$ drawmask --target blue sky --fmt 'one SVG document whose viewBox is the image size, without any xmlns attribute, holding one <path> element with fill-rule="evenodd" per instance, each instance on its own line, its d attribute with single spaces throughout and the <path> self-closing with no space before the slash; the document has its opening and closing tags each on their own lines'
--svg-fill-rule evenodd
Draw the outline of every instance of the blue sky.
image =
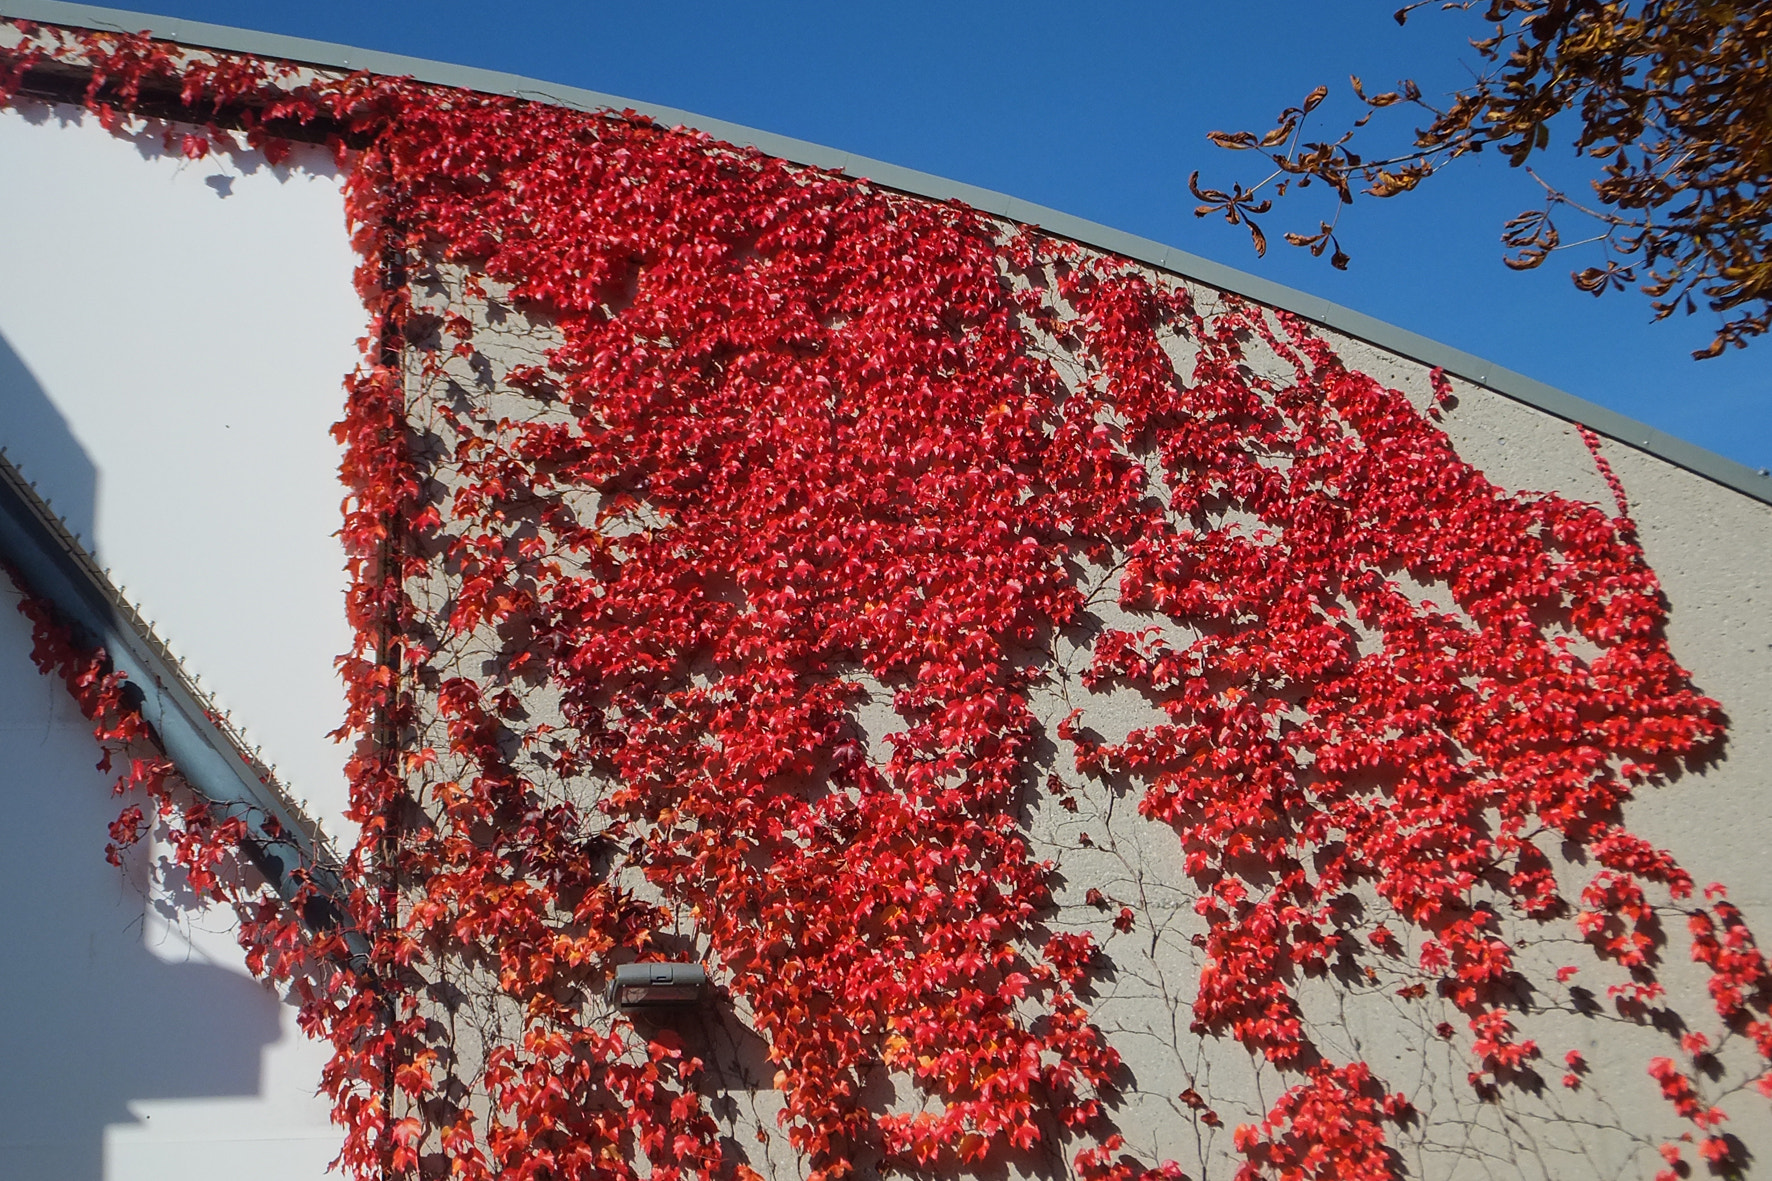
<svg viewBox="0 0 1772 1181">
<path fill-rule="evenodd" d="M 1596 299 L 1572 288 L 1567 273 L 1597 260 L 1579 248 L 1563 252 L 1535 273 L 1512 273 L 1501 264 L 1500 223 L 1536 200 L 1535 183 L 1491 153 L 1398 200 L 1357 204 L 1342 215 L 1340 235 L 1354 262 L 1346 274 L 1278 242 L 1280 230 L 1314 224 L 1330 208 L 1315 201 L 1283 206 L 1264 225 L 1277 245 L 1257 260 L 1242 229 L 1194 217 L 1186 177 L 1198 168 L 1207 182 L 1259 178 L 1258 160 L 1213 149 L 1203 136 L 1214 128 L 1262 128 L 1319 82 L 1335 88 L 1321 130 L 1352 109 L 1345 79 L 1357 72 L 1372 92 L 1412 75 L 1430 96 L 1456 88 L 1480 62 L 1464 40 L 1476 27 L 1424 7 L 1403 29 L 1390 18 L 1398 0 L 1058 4 L 1050 0 L 863 3 L 645 3 L 288 0 L 274 5 L 213 0 L 146 0 L 143 10 L 502 70 L 686 110 L 858 153 L 1000 191 L 1177 246 L 1334 301 L 1497 362 L 1757 468 L 1772 466 L 1772 340 L 1704 363 L 1688 355 L 1709 341 L 1717 319 L 1708 313 L 1652 324 L 1647 300 L 1631 292 Z M 1577 186 L 1568 151 L 1554 147 L 1541 165 Z M 1570 222 L 1565 239 L 1587 236 Z"/>
</svg>

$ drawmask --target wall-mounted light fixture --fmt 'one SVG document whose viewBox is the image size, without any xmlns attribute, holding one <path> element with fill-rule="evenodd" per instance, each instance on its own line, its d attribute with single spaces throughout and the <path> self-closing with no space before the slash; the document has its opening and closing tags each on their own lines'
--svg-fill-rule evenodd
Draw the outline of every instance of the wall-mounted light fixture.
<svg viewBox="0 0 1772 1181">
<path fill-rule="evenodd" d="M 698 1002 L 706 982 L 706 974 L 701 965 L 692 963 L 646 962 L 619 965 L 609 983 L 608 1001 L 623 1012 L 643 1009 L 690 1006 Z"/>
</svg>

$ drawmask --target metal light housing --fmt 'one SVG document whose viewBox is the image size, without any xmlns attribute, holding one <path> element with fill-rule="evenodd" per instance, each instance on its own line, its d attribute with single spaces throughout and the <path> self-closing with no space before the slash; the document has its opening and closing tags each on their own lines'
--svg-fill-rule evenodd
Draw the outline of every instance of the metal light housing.
<svg viewBox="0 0 1772 1181">
<path fill-rule="evenodd" d="M 619 965 L 609 983 L 607 996 L 610 1003 L 623 1012 L 693 1006 L 700 1000 L 706 983 L 706 972 L 699 963 L 646 962 Z"/>
</svg>

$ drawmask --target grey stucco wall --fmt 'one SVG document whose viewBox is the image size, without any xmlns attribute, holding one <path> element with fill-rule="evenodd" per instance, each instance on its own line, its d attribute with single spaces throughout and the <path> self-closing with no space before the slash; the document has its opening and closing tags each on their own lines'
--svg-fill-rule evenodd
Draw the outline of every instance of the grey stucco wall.
<svg viewBox="0 0 1772 1181">
<path fill-rule="evenodd" d="M 1125 689 L 1091 693 L 1078 680 L 1098 629 L 1168 626 L 1160 617 L 1125 613 L 1116 603 L 1114 570 L 1079 566 L 1091 616 L 1039 655 L 1050 673 L 1032 699 L 1049 739 L 1030 768 L 1023 827 L 1037 855 L 1055 863 L 1057 908 L 1042 921 L 1044 931 L 1090 930 L 1104 951 L 1087 1003 L 1128 1066 L 1122 1088 L 1104 1097 L 1129 1150 L 1148 1163 L 1174 1158 L 1191 1177 L 1229 1177 L 1236 1169 L 1232 1128 L 1257 1121 L 1294 1079 L 1253 1058 L 1234 1041 L 1190 1032 L 1190 1008 L 1204 956 L 1193 940 L 1205 930 L 1173 831 L 1139 817 L 1136 786 L 1078 775 L 1055 727 L 1075 707 L 1085 725 L 1112 741 L 1165 718 L 1151 702 Z M 1300 980 L 1296 987 L 1317 1044 L 1340 1061 L 1362 1059 L 1413 1100 L 1420 1115 L 1391 1141 L 1411 1177 L 1650 1177 L 1664 1165 L 1656 1146 L 1687 1132 L 1644 1069 L 1651 1057 L 1677 1054 L 1678 1032 L 1714 1025 L 1703 973 L 1684 961 L 1683 931 L 1672 929 L 1661 974 L 1670 996 L 1663 1012 L 1622 1010 L 1607 997 L 1608 976 L 1568 922 L 1552 929 L 1507 919 L 1505 933 L 1537 991 L 1522 999 L 1516 1021 L 1545 1051 L 1528 1080 L 1486 1096 L 1472 1090 L 1465 1017 L 1441 998 L 1401 999 L 1397 990 L 1420 976 L 1405 970 L 1366 981 Z M 1719 759 L 1633 801 L 1626 826 L 1673 852 L 1700 882 L 1724 881 L 1752 926 L 1772 930 L 1772 819 L 1761 792 L 1772 736 L 1772 507 L 1609 439 L 1601 448 L 1624 485 L 1648 560 L 1667 592 L 1673 653 L 1729 714 L 1729 739 Z M 425 348 L 415 349 L 409 378 L 415 425 L 428 440 L 434 496 L 444 501 L 455 486 L 449 456 L 464 433 L 498 434 L 563 412 L 501 384 L 513 364 L 533 364 L 561 340 L 543 318 L 503 302 L 494 283 L 489 303 L 465 296 L 457 268 L 442 266 L 419 282 L 426 308 L 465 312 L 475 324 L 476 357 L 442 359 L 442 371 L 420 376 Z M 1611 507 L 1611 494 L 1572 424 L 1466 381 L 1456 380 L 1443 428 L 1461 456 L 1509 492 L 1548 492 Z M 803 1177 L 807 1167 L 781 1139 L 765 1044 L 749 1027 L 744 1006 L 726 1001 L 705 1008 L 691 1041 L 711 1065 L 704 1089 L 734 1151 L 769 1178 Z M 1701 1083 L 1731 1117 L 1726 1129 L 1747 1161 L 1772 1160 L 1772 1114 L 1745 1081 L 1756 1066 L 1738 1040 L 1719 1050 L 1717 1075 Z M 1422 409 L 1430 397 L 1429 365 L 1330 333 L 1343 362 L 1403 391 Z M 888 689 L 853 671 L 870 692 L 854 719 L 883 761 L 886 735 L 901 727 Z M 879 1110 L 916 1110 L 930 1102 L 910 1081 L 878 1067 L 867 1094 Z M 989 1165 L 984 1175 L 1065 1176 L 1076 1142 L 1042 1155 Z M 438 676 L 484 667 L 500 640 L 489 634 L 437 654 Z M 453 595 L 449 571 L 436 567 L 410 590 L 438 609 Z M 1589 1066 L 1577 1091 L 1558 1085 L 1564 1051 L 1578 1050 Z M 531 717 L 559 720 L 551 686 L 524 690 Z M 589 805 L 602 785 L 554 782 L 543 790 Z M 1564 859 L 1557 863 L 1560 885 L 1572 898 L 1591 871 Z M 685 954 L 706 954 L 706 943 L 686 920 L 670 934 Z M 517 1018 L 489 995 L 481 1018 L 489 1033 Z M 1075 811 L 1038 785 L 1057 774 Z M 1124 904 L 1137 916 L 1131 931 L 1116 930 L 1111 918 Z M 1561 964 L 1583 966 L 1567 989 L 1552 983 Z M 1219 293 L 1193 284 L 1195 299 L 1210 307 Z M 443 426 L 434 407 L 451 404 L 459 420 Z M 1203 1111 L 1181 1099 L 1190 1087 L 1207 1101 Z M 653 898 L 637 873 L 623 880 Z M 1189 281 L 1148 271 L 1164 284 Z"/>
<path fill-rule="evenodd" d="M 1191 939 L 1202 931 L 1172 833 L 1137 816 L 1134 787 L 1076 776 L 1056 739 L 1031 769 L 1024 828 L 1036 851 L 1059 870 L 1058 908 L 1044 921 L 1050 930 L 1090 930 L 1105 951 L 1090 999 L 1093 1016 L 1128 1062 L 1124 1086 L 1108 1097 L 1114 1121 L 1145 1162 L 1174 1158 L 1194 1177 L 1229 1175 L 1231 1127 L 1257 1120 L 1290 1081 L 1225 1040 L 1191 1034 L 1188 1010 L 1202 960 Z M 1579 996 L 1545 993 L 1522 1024 L 1548 1051 L 1547 1088 L 1481 1099 L 1465 1083 L 1468 1053 L 1435 1032 L 1439 1021 L 1463 1022 L 1450 1006 L 1396 1000 L 1395 987 L 1406 975 L 1352 987 L 1305 981 L 1299 991 L 1317 1038 L 1341 1060 L 1363 1058 L 1416 1100 L 1422 1119 L 1393 1139 L 1407 1170 L 1417 1176 L 1648 1176 L 1661 1166 L 1655 1145 L 1684 1131 L 1642 1069 L 1649 1057 L 1670 1052 L 1672 1022 L 1686 1012 L 1699 1024 L 1708 1006 L 1701 974 L 1681 968 L 1679 932 L 1671 937 L 1669 1019 L 1616 1012 L 1600 985 Z M 1634 830 L 1672 851 L 1699 879 L 1726 881 L 1753 926 L 1770 929 L 1772 876 L 1764 862 L 1772 831 L 1759 793 L 1772 739 L 1772 617 L 1765 609 L 1772 571 L 1772 508 L 1616 440 L 1602 445 L 1628 492 L 1646 555 L 1668 592 L 1673 651 L 1729 713 L 1730 737 L 1720 760 L 1636 801 L 1625 819 Z M 448 454 L 462 434 L 432 413 L 446 400 L 464 410 L 474 431 L 499 431 L 499 421 L 555 412 L 496 380 L 512 364 L 536 362 L 556 339 L 546 323 L 517 309 L 469 299 L 446 267 L 426 296 L 436 308 L 466 311 L 476 322 L 480 357 L 446 360 L 442 379 L 413 377 L 414 423 L 433 434 L 437 498 L 454 491 Z M 1457 379 L 1458 406 L 1445 415 L 1445 429 L 1462 456 L 1507 489 L 1552 491 L 1605 505 L 1611 496 L 1569 423 L 1480 386 Z M 772 1069 L 741 1005 L 716 1005 L 703 1012 L 699 1043 L 711 1061 L 707 1097 L 740 1156 L 772 1179 L 806 1172 L 775 1129 L 780 1100 L 768 1083 Z M 1077 682 L 1088 655 L 1087 633 L 1058 637 L 1046 654 L 1052 674 L 1033 704 L 1048 733 L 1075 706 L 1090 728 L 1115 739 L 1162 716 L 1132 693 L 1087 693 Z M 463 1071 L 471 1077 L 487 1040 L 512 1036 L 520 1016 L 471 970 L 451 981 L 471 1002 L 441 1015 L 458 1021 Z M 1751 1160 L 1772 1158 L 1772 1131 L 1764 1102 L 1741 1085 L 1748 1060 L 1730 1051 L 1710 1085 Z M 1350 337 L 1336 336 L 1344 360 L 1427 404 L 1429 366 Z M 1582 952 L 1573 936 L 1519 929 L 1521 958 L 1541 981 Z M 1096 627 L 1143 627 L 1163 621 L 1118 610 L 1108 569 L 1082 568 Z M 482 677 L 498 637 L 481 634 L 435 654 L 436 669 Z M 856 720 L 877 746 L 899 725 L 886 687 L 876 685 Z M 868 1095 L 882 1109 L 913 1110 L 928 1100 L 881 1068 Z M 449 571 L 440 564 L 410 587 L 423 606 L 440 611 L 454 593 Z M 1593 1067 L 1579 1092 L 1558 1089 L 1555 1060 L 1565 1048 L 1581 1050 Z M 537 780 L 559 799 L 588 804 L 601 785 L 551 780 L 538 770 Z M 1056 1156 L 992 1165 L 1016 1174 L 1063 1175 L 1066 1158 Z M 559 717 L 545 686 L 526 690 L 534 718 Z M 1075 813 L 1036 785 L 1048 773 L 1064 777 Z M 685 953 L 706 948 L 686 922 L 669 933 Z M 1122 904 L 1136 912 L 1132 931 L 1117 931 L 1108 916 Z M 1206 1096 L 1213 1118 L 1180 1100 L 1188 1087 Z M 423 717 L 421 735 L 434 736 L 441 724 L 433 711 Z M 1564 889 L 1579 890 L 1580 871 L 1565 865 Z M 645 880 L 630 872 L 623 881 L 645 896 Z M 1108 901 L 1106 910 L 1087 901 L 1092 890 Z M 1203 303 L 1217 293 L 1194 283 Z"/>
<path fill-rule="evenodd" d="M 1542 1091 L 1502 1088 L 1494 1098 L 1480 1099 L 1466 1083 L 1469 1051 L 1435 1032 L 1442 1021 L 1466 1037 L 1463 1017 L 1437 997 L 1403 1003 L 1393 993 L 1402 977 L 1369 988 L 1306 982 L 1300 995 L 1324 1052 L 1366 1061 L 1417 1103 L 1422 1120 L 1393 1138 L 1409 1175 L 1428 1178 L 1651 1177 L 1666 1165 L 1655 1147 L 1690 1130 L 1671 1110 L 1644 1068 L 1652 1056 L 1680 1057 L 1675 1031 L 1714 1024 L 1704 973 L 1688 962 L 1678 912 L 1671 912 L 1663 977 L 1670 994 L 1665 1013 L 1626 1013 L 1606 996 L 1607 978 L 1567 923 L 1561 933 L 1514 921 L 1506 932 L 1527 975 L 1544 988 L 1516 1019 L 1544 1051 Z M 1625 811 L 1624 825 L 1675 855 L 1700 884 L 1721 881 L 1757 931 L 1772 929 L 1772 810 L 1764 789 L 1772 745 L 1772 508 L 1609 438 L 1600 449 L 1624 485 L 1645 553 L 1668 597 L 1671 648 L 1700 690 L 1720 701 L 1728 714 L 1728 739 L 1716 762 L 1638 796 Z M 1203 929 L 1173 835 L 1135 815 L 1135 798 L 1099 782 L 1074 778 L 1083 808 L 1070 816 L 1036 793 L 1032 834 L 1067 879 L 1055 925 L 1074 923 L 1094 931 L 1113 965 L 1092 1013 L 1124 1055 L 1135 1079 L 1117 1120 L 1147 1160 L 1174 1156 L 1193 1176 L 1230 1177 L 1229 1126 L 1256 1121 L 1289 1081 L 1230 1043 L 1188 1034 L 1188 1007 L 1203 957 L 1188 940 Z M 1612 509 L 1612 495 L 1573 424 L 1467 381 L 1453 379 L 1456 404 L 1443 412 L 1444 430 L 1462 457 L 1509 492 L 1552 492 Z M 1756 1066 L 1751 1055 L 1737 1054 L 1710 1087 L 1730 1116 L 1727 1128 L 1764 1169 L 1772 1155 L 1772 1109 L 1745 1081 Z M 1430 366 L 1331 332 L 1343 362 L 1407 394 L 1424 411 L 1431 397 Z M 1134 693 L 1091 694 L 1047 701 L 1048 725 L 1079 704 L 1086 722 L 1111 739 L 1164 718 Z M 1091 886 L 1140 913 L 1137 929 L 1122 935 L 1082 901 Z M 1164 621 L 1120 612 L 1109 594 L 1094 598 L 1101 626 L 1134 630 Z M 1564 1051 L 1579 1050 L 1591 1069 L 1578 1092 L 1558 1086 Z M 1190 1084 L 1208 1099 L 1226 1128 L 1209 1128 L 1175 1096 Z M 1577 895 L 1586 879 L 1583 868 L 1553 857 L 1565 895 Z M 1561 964 L 1583 965 L 1570 990 L 1553 985 Z M 1061 664 L 1079 672 L 1087 653 L 1061 651 Z M 1194 285 L 1196 298 L 1210 302 L 1217 293 Z"/>
</svg>

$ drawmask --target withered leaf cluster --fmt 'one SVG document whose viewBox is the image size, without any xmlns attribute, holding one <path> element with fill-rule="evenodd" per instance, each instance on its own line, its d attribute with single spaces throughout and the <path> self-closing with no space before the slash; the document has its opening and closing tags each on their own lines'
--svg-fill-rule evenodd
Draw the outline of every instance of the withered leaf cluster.
<svg viewBox="0 0 1772 1181">
<path fill-rule="evenodd" d="M 1200 186 L 1198 171 L 1189 180 L 1200 217 L 1215 212 L 1249 228 L 1258 254 L 1266 251 L 1266 237 L 1254 218 L 1272 209 L 1272 197 L 1321 181 L 1345 206 L 1359 193 L 1384 199 L 1408 192 L 1461 157 L 1492 148 L 1532 175 L 1543 191 L 1543 203 L 1507 221 L 1502 236 L 1510 268 L 1531 270 L 1568 246 L 1595 244 L 1600 262 L 1571 273 L 1576 286 L 1595 295 L 1635 285 L 1650 299 L 1656 319 L 1705 308 L 1720 316 L 1716 336 L 1695 358 L 1711 357 L 1746 343 L 1772 326 L 1772 265 L 1766 237 L 1772 221 L 1772 5 L 1752 0 L 1453 0 L 1440 6 L 1484 21 L 1485 34 L 1471 41 L 1487 67 L 1472 83 L 1435 105 L 1412 80 L 1392 91 L 1368 95 L 1357 77 L 1350 81 L 1366 112 L 1335 139 L 1305 140 L 1305 119 L 1329 94 L 1324 86 L 1283 112 L 1269 132 L 1211 132 L 1209 139 L 1223 149 L 1259 152 L 1274 165 L 1269 175 L 1248 188 L 1237 182 L 1228 191 Z M 1414 106 L 1430 118 L 1401 149 L 1368 159 L 1350 144 L 1377 109 Z M 1591 197 L 1570 195 L 1542 179 L 1527 162 L 1571 130 L 1575 152 L 1592 163 Z M 1310 232 L 1286 232 L 1286 241 L 1346 267 L 1334 216 Z M 1570 211 L 1592 222 L 1593 234 L 1566 244 L 1556 219 Z M 1398 11 L 1399 24 L 1422 2 Z"/>
</svg>

